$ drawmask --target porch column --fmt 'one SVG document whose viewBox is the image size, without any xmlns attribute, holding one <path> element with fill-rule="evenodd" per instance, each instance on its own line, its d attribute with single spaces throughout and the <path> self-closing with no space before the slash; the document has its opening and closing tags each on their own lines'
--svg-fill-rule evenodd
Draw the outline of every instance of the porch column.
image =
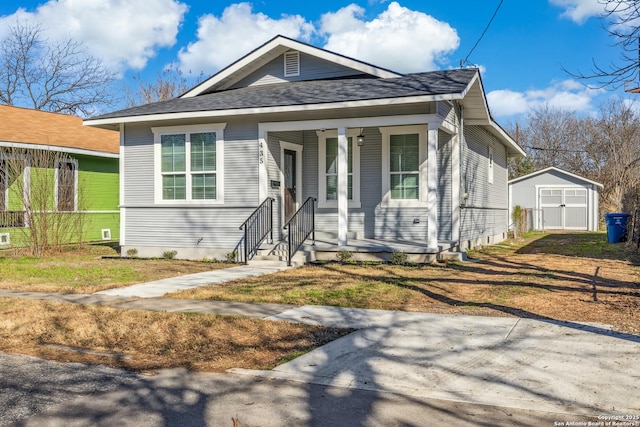
<svg viewBox="0 0 640 427">
<path fill-rule="evenodd" d="M 438 164 L 437 160 L 438 138 L 438 125 L 429 122 L 427 134 L 427 199 L 428 221 L 427 246 L 430 248 L 438 248 L 438 211 L 437 200 L 438 178 Z"/>
<path fill-rule="evenodd" d="M 337 190 L 338 212 L 338 246 L 346 246 L 348 243 L 347 237 L 348 225 L 348 140 L 345 127 L 338 127 L 338 166 L 337 170 L 338 174 Z"/>
<path fill-rule="evenodd" d="M 451 199 L 452 225 L 451 240 L 458 243 L 460 239 L 460 216 L 461 212 L 460 205 L 460 191 L 461 187 L 460 178 L 460 135 L 457 133 L 452 136 L 451 145 L 451 165 L 452 171 L 451 194 L 452 195 Z"/>
</svg>

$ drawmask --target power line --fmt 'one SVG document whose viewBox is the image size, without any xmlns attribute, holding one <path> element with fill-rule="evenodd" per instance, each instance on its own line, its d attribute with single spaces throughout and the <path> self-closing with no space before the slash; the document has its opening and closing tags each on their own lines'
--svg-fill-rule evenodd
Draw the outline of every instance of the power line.
<svg viewBox="0 0 640 427">
<path fill-rule="evenodd" d="M 493 14 L 487 25 L 482 33 L 470 51 L 464 59 L 460 61 L 460 66 L 463 67 L 467 62 L 467 61 L 484 36 L 488 30 L 497 14 L 504 0 L 500 0 L 500 1 Z"/>
</svg>

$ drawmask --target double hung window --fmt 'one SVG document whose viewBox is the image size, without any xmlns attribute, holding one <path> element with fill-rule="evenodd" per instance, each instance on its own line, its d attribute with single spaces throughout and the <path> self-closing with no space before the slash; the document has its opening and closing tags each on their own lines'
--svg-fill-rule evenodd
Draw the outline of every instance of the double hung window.
<svg viewBox="0 0 640 427">
<path fill-rule="evenodd" d="M 156 188 L 156 202 L 165 202 L 222 203 L 223 199 L 222 176 L 222 154 L 223 146 L 222 131 L 224 124 L 219 127 L 192 126 L 184 128 L 153 128 L 156 138 L 156 170 L 158 170 Z"/>
<path fill-rule="evenodd" d="M 379 128 L 382 135 L 383 152 L 382 159 L 382 190 L 383 206 L 426 206 L 427 196 L 427 153 L 426 146 L 427 126 L 421 125 L 417 126 L 400 126 Z"/>
</svg>

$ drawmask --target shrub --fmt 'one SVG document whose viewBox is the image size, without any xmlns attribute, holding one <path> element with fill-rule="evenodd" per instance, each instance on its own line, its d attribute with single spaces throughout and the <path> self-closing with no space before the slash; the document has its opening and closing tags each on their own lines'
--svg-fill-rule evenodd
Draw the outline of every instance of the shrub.
<svg viewBox="0 0 640 427">
<path fill-rule="evenodd" d="M 138 253 L 138 250 L 135 248 L 130 248 L 132 249 L 128 249 L 126 253 L 128 257 L 137 257 Z"/>
<path fill-rule="evenodd" d="M 225 256 L 226 262 L 231 263 L 235 263 L 236 261 L 237 255 L 237 251 L 232 251 L 234 252 L 227 253 Z"/>
<path fill-rule="evenodd" d="M 336 257 L 339 262 L 345 263 L 349 262 L 352 258 L 353 257 L 353 253 L 345 249 L 341 249 L 336 253 Z"/>
<path fill-rule="evenodd" d="M 177 251 L 175 250 L 170 250 L 172 251 L 167 251 L 163 252 L 162 258 L 165 259 L 174 259 L 176 256 L 177 255 Z"/>
<path fill-rule="evenodd" d="M 408 259 L 408 255 L 404 252 L 400 251 L 395 251 L 391 253 L 391 258 L 390 262 L 393 264 L 398 265 L 402 265 L 407 264 Z"/>
</svg>

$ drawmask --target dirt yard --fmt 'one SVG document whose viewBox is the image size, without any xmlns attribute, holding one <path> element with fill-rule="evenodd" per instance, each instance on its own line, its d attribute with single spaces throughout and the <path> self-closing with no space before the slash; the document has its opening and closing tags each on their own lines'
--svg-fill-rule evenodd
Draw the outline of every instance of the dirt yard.
<svg viewBox="0 0 640 427">
<path fill-rule="evenodd" d="M 330 263 L 289 270 L 278 274 L 202 288 L 169 295 L 173 298 L 185 298 L 328 305 L 442 313 L 496 316 L 511 316 L 607 324 L 621 332 L 640 334 L 640 256 L 623 244 L 607 244 L 604 233 L 574 233 L 570 234 L 535 234 L 523 239 L 512 240 L 471 253 L 472 262 L 439 264 L 428 266 L 365 265 Z"/>
</svg>

